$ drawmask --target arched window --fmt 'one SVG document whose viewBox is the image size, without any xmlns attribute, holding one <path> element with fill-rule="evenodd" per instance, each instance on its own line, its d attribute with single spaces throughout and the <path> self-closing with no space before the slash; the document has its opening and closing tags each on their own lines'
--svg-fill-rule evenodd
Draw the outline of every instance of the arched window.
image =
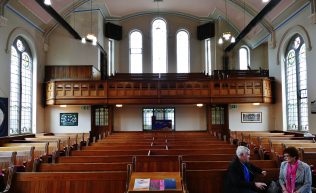
<svg viewBox="0 0 316 193">
<path fill-rule="evenodd" d="M 179 30 L 181 31 L 177 32 L 176 39 L 177 37 L 177 73 L 189 73 L 189 36 L 188 32 L 184 30 Z"/>
<path fill-rule="evenodd" d="M 142 35 L 139 31 L 134 31 L 130 33 L 130 73 L 142 73 Z"/>
<path fill-rule="evenodd" d="M 108 42 L 108 76 L 114 76 L 115 74 L 114 59 L 114 41 L 113 39 L 109 39 Z"/>
<path fill-rule="evenodd" d="M 25 40 L 21 37 L 17 37 L 13 43 L 11 47 L 11 62 L 10 85 L 10 127 L 9 134 L 12 135 L 30 133 L 32 132 L 32 80 L 33 74 L 32 55 L 29 47 Z"/>
<path fill-rule="evenodd" d="M 209 38 L 205 40 L 205 68 L 206 74 L 210 75 L 212 74 L 212 70 L 211 55 L 211 39 Z"/>
<path fill-rule="evenodd" d="M 157 19 L 153 22 L 152 27 L 152 47 L 153 67 L 153 73 L 166 73 L 167 71 L 167 35 L 166 22 L 161 19 Z"/>
<path fill-rule="evenodd" d="M 250 55 L 249 48 L 245 46 L 242 46 L 239 50 L 239 62 L 240 70 L 247 70 L 250 65 Z"/>
<path fill-rule="evenodd" d="M 286 61 L 285 66 L 286 88 L 286 97 L 287 119 L 287 126 L 288 130 L 309 131 L 308 120 L 308 109 L 307 86 L 307 78 L 306 55 L 306 49 L 305 44 L 303 39 L 300 35 L 296 34 L 291 39 L 287 47 L 285 54 Z"/>
</svg>

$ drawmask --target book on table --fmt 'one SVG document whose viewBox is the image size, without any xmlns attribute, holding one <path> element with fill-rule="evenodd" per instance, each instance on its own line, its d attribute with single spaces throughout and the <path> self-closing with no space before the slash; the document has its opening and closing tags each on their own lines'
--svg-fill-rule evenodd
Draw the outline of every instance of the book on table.
<svg viewBox="0 0 316 193">
<path fill-rule="evenodd" d="M 137 190 L 149 190 L 150 184 L 150 179 L 148 178 L 136 178 L 134 184 L 134 188 L 132 189 Z"/>
<path fill-rule="evenodd" d="M 164 187 L 165 191 L 167 189 L 176 189 L 176 179 L 174 178 L 165 178 L 164 181 Z"/>
<path fill-rule="evenodd" d="M 150 181 L 150 186 L 149 190 L 164 190 L 164 180 L 157 180 L 153 179 L 151 180 Z"/>
</svg>

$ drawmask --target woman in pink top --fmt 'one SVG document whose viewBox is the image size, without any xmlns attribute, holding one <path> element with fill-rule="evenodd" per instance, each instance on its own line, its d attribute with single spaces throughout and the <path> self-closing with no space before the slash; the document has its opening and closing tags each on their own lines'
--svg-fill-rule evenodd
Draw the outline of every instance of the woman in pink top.
<svg viewBox="0 0 316 193">
<path fill-rule="evenodd" d="M 311 187 L 312 183 L 311 170 L 309 165 L 299 160 L 299 155 L 298 150 L 294 147 L 289 147 L 285 149 L 283 153 L 285 162 L 282 162 L 280 169 L 279 181 L 282 188 L 282 192 L 285 193 L 311 193 Z"/>
</svg>

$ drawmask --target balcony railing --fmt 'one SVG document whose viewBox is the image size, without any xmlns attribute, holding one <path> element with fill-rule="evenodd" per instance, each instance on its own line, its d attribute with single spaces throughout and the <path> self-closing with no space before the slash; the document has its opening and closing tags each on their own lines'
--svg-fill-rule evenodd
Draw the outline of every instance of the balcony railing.
<svg viewBox="0 0 316 193">
<path fill-rule="evenodd" d="M 119 80 L 95 81 L 52 81 L 47 83 L 46 101 L 48 105 L 61 104 L 115 104 L 119 103 L 126 104 L 172 104 L 217 103 L 242 103 L 249 102 L 272 103 L 271 79 L 262 77 L 256 77 L 254 78 L 233 78 L 217 80 L 208 79 L 195 81 L 185 80 L 133 80 L 123 81 Z"/>
</svg>

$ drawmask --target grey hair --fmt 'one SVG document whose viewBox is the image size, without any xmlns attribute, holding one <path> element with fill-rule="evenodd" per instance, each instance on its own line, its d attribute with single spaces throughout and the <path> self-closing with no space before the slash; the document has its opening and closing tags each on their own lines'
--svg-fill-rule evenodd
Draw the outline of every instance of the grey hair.
<svg viewBox="0 0 316 193">
<path fill-rule="evenodd" d="M 239 159 L 243 154 L 251 153 L 250 152 L 249 148 L 248 148 L 244 146 L 238 146 L 236 150 L 236 154 Z"/>
</svg>

